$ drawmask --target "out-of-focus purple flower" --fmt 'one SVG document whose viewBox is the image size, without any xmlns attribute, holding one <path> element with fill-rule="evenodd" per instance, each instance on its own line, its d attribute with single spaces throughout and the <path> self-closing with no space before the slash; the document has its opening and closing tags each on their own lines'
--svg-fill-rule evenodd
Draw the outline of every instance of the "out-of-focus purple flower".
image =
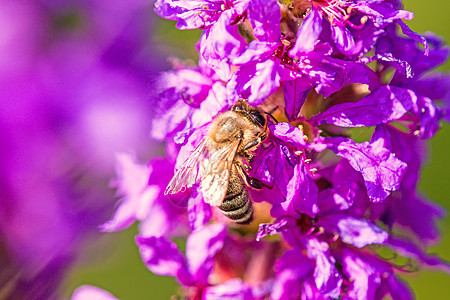
<svg viewBox="0 0 450 300">
<path fill-rule="evenodd" d="M 83 3 L 76 1 L 23 1 L 0 3 L 2 19 L 1 65 L 0 78 L 2 105 L 0 114 L 1 134 L 1 166 L 0 170 L 2 197 L 1 202 L 0 238 L 3 251 L 1 285 L 7 284 L 2 278 L 8 278 L 8 290 L 2 290 L 6 298 L 23 299 L 53 299 L 58 286 L 77 255 L 81 243 L 97 234 L 97 228 L 112 211 L 111 192 L 108 185 L 114 170 L 114 152 L 135 149 L 139 155 L 148 155 L 152 147 L 148 135 L 150 106 L 147 102 L 147 79 L 164 64 L 139 61 L 139 56 L 153 46 L 146 45 L 148 29 L 139 28 L 143 24 L 152 24 L 139 10 L 151 5 L 142 1 L 131 1 L 126 5 L 95 1 Z M 125 35 L 141 39 L 119 45 Z M 125 44 L 135 46 L 129 51 L 121 52 Z M 20 23 L 11 16 L 24 18 Z"/>
<path fill-rule="evenodd" d="M 117 298 L 115 297 L 110 293 L 100 288 L 88 285 L 85 285 L 78 288 L 74 291 L 72 295 L 71 300 L 85 300 L 89 299 L 96 300 L 117 300 Z"/>
<path fill-rule="evenodd" d="M 163 236 L 173 234 L 178 230 L 182 232 L 183 223 L 186 227 L 186 219 L 183 209 L 172 204 L 163 194 L 165 188 L 169 182 L 172 175 L 173 165 L 167 159 L 153 159 L 147 166 L 138 164 L 132 156 L 122 153 L 117 155 L 117 168 L 118 177 L 115 182 L 118 196 L 121 197 L 121 202 L 112 219 L 101 226 L 101 231 L 117 231 L 122 230 L 128 227 L 136 221 L 140 221 L 140 233 L 144 236 Z"/>
</svg>

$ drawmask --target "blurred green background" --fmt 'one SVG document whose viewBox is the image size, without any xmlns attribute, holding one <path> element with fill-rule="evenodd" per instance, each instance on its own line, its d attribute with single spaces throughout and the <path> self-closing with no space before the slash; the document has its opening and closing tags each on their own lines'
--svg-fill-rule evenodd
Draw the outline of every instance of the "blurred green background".
<svg viewBox="0 0 450 300">
<path fill-rule="evenodd" d="M 116 233 L 107 233 L 99 240 L 85 242 L 76 264 L 67 274 L 61 290 L 62 299 L 68 299 L 75 288 L 84 284 L 90 284 L 106 289 L 120 299 L 168 299 L 176 292 L 177 286 L 176 282 L 171 278 L 156 276 L 146 269 L 140 258 L 137 248 L 134 243 L 134 237 L 137 233 L 137 227 L 134 226 L 125 231 Z M 447 123 L 430 142 L 429 159 L 423 171 L 420 187 L 421 192 L 447 210 L 450 210 L 449 192 L 450 166 L 449 154 L 450 148 L 450 127 Z M 450 40 L 450 23 L 448 13 L 450 3 L 442 0 L 404 0 L 405 9 L 414 12 L 416 18 L 406 23 L 415 31 L 420 33 L 431 31 L 443 37 L 447 44 Z M 164 48 L 167 55 L 183 58 L 195 58 L 196 53 L 194 46 L 200 35 L 200 31 L 179 31 L 175 29 L 175 22 L 158 19 L 153 30 L 158 42 L 157 47 Z M 415 291 L 417 299 L 444 299 L 450 286 L 450 276 L 444 273 L 430 270 L 422 270 L 418 273 L 410 274 L 404 277 Z M 436 253 L 450 262 L 450 227 L 449 218 L 447 217 L 439 223 L 442 234 L 442 240 L 438 245 L 431 247 L 429 253 Z M 450 71 L 450 63 L 446 63 L 439 71 Z"/>
</svg>

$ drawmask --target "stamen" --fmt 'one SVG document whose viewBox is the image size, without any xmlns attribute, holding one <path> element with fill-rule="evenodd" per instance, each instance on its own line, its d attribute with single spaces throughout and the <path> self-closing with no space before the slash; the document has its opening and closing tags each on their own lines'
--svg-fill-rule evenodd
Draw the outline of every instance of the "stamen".
<svg viewBox="0 0 450 300">
<path fill-rule="evenodd" d="M 332 25 L 343 26 L 349 25 L 348 26 L 354 29 L 362 29 L 367 21 L 368 20 L 367 16 L 360 17 L 360 25 L 357 25 L 348 20 L 351 18 L 353 10 L 351 7 L 345 7 L 347 4 L 347 2 L 339 0 L 313 0 L 313 5 L 322 11 L 327 17 L 329 21 Z"/>
<path fill-rule="evenodd" d="M 318 232 L 314 233 L 315 236 L 319 236 L 323 234 L 325 231 L 323 227 L 321 225 L 318 229 Z"/>
</svg>

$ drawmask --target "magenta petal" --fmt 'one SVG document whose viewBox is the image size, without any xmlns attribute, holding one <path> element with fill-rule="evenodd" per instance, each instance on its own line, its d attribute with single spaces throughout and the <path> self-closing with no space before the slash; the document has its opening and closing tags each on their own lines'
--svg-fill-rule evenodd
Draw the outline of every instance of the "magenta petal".
<svg viewBox="0 0 450 300">
<path fill-rule="evenodd" d="M 147 237 L 137 236 L 136 240 L 142 259 L 149 270 L 158 275 L 171 276 L 176 277 L 181 284 L 188 286 L 193 285 L 193 279 L 188 270 L 184 257 L 177 247 L 175 243 L 164 237 Z"/>
<path fill-rule="evenodd" d="M 284 122 L 283 122 L 278 123 L 273 125 L 270 125 L 269 128 L 273 135 L 278 138 L 293 145 L 294 146 L 299 147 L 301 148 L 306 147 L 307 144 L 304 138 L 304 136 L 303 132 L 300 128 L 296 127 L 293 126 L 288 123 Z"/>
<path fill-rule="evenodd" d="M 273 223 L 263 223 L 259 224 L 259 229 L 256 236 L 256 240 L 258 241 L 265 237 L 267 235 L 274 235 L 280 233 L 286 229 L 288 225 L 288 220 L 285 218 L 280 218 L 282 219 L 278 219 Z"/>
<path fill-rule="evenodd" d="M 387 287 L 390 295 L 391 295 L 392 299 L 412 300 L 416 299 L 413 292 L 409 286 L 403 281 L 399 279 L 395 276 L 389 276 L 386 280 Z"/>
<path fill-rule="evenodd" d="M 212 214 L 211 206 L 203 201 L 203 197 L 201 193 L 197 189 L 193 189 L 191 196 L 189 199 L 188 208 L 188 219 L 190 227 L 193 232 L 200 230 L 204 225 L 210 221 Z"/>
<path fill-rule="evenodd" d="M 262 62 L 253 62 L 241 67 L 233 76 L 227 87 L 228 91 L 234 94 L 236 93 L 238 97 L 246 98 L 252 106 L 256 106 L 262 104 L 271 94 L 277 90 L 280 85 L 280 81 L 282 70 L 282 66 L 270 59 Z M 231 96 L 233 98 L 237 98 L 232 96 Z"/>
<path fill-rule="evenodd" d="M 386 243 L 389 237 L 387 232 L 383 230 L 373 223 L 366 220 L 358 219 L 351 217 L 344 217 L 337 221 L 337 226 L 339 230 L 340 235 L 342 239 L 345 243 L 353 245 L 358 248 L 361 248 L 367 245 L 372 244 L 382 244 Z"/>
<path fill-rule="evenodd" d="M 335 299 L 339 297 L 342 283 L 342 275 L 338 271 L 335 266 L 335 260 L 333 256 L 331 256 L 329 247 L 326 242 L 320 241 L 315 238 L 312 238 L 308 240 L 306 247 L 307 252 L 307 256 L 311 259 L 315 260 L 316 264 L 313 274 L 316 286 L 323 294 L 327 296 Z"/>
<path fill-rule="evenodd" d="M 403 162 L 395 157 L 395 155 L 387 149 L 383 147 L 382 141 L 380 140 L 370 144 L 366 142 L 359 144 L 347 138 L 326 138 L 330 149 L 338 155 L 346 159 L 354 169 L 362 174 L 369 198 L 374 202 L 379 202 L 383 200 L 394 190 L 398 190 L 402 179 L 406 171 L 407 165 Z"/>
<path fill-rule="evenodd" d="M 258 40 L 263 41 L 275 42 L 279 41 L 281 35 L 280 26 L 281 15 L 280 6 L 277 0 L 252 0 L 248 8 L 248 17 L 252 26 L 254 35 Z"/>
<path fill-rule="evenodd" d="M 334 213 L 343 210 L 349 209 L 353 204 L 354 199 L 355 195 L 355 192 L 350 185 L 339 185 L 341 186 L 325 189 L 320 191 L 318 196 L 319 202 L 319 208 L 321 212 L 325 214 L 330 213 Z"/>
<path fill-rule="evenodd" d="M 312 87 L 311 82 L 302 77 L 295 80 L 285 81 L 283 83 L 283 89 L 285 101 L 285 110 L 289 121 L 293 121 L 298 115 L 305 101 L 308 94 Z"/>
<path fill-rule="evenodd" d="M 287 203 L 290 203 L 287 209 L 288 215 L 291 215 L 295 213 L 304 213 L 314 218 L 319 211 L 318 202 L 318 188 L 315 182 L 309 175 L 303 162 L 301 162 L 294 167 L 294 174 L 288 184 L 287 189 Z M 280 204 L 284 207 L 286 205 Z"/>
<path fill-rule="evenodd" d="M 371 93 L 356 103 L 352 102 L 344 103 L 333 106 L 318 115 L 314 116 L 311 120 L 319 125 L 326 123 L 344 127 L 354 127 L 373 126 L 398 119 L 411 109 L 417 100 L 417 97 L 414 92 L 410 90 L 392 86 L 382 86 Z"/>
<path fill-rule="evenodd" d="M 160 16 L 167 19 L 178 21 L 176 27 L 180 29 L 185 29 L 208 28 L 214 24 L 220 14 L 216 13 L 222 11 L 223 0 L 156 0 L 154 11 Z M 206 10 L 202 8 L 204 6 L 209 7 Z"/>
<path fill-rule="evenodd" d="M 220 299 L 228 300 L 232 300 L 236 299 L 243 300 L 252 300 L 256 298 L 253 295 L 251 287 L 246 284 L 239 279 L 233 279 L 219 285 L 211 286 L 206 288 L 202 298 L 204 300 L 222 300 Z"/>
<path fill-rule="evenodd" d="M 417 42 L 421 43 L 424 47 L 425 49 L 425 53 L 424 53 L 427 57 L 429 54 L 429 46 L 427 41 L 426 38 L 415 32 L 410 29 L 403 21 L 399 20 L 397 23 L 399 24 L 401 29 L 404 34 Z"/>
<path fill-rule="evenodd" d="M 194 277 L 197 283 L 206 285 L 208 283 L 208 279 L 214 264 L 214 257 L 218 251 L 222 249 L 226 235 L 226 227 L 222 224 L 215 224 L 213 225 L 206 226 L 195 232 L 191 233 L 187 239 L 186 248 L 186 255 L 188 262 L 190 272 Z"/>
<path fill-rule="evenodd" d="M 115 297 L 110 293 L 100 288 L 93 286 L 88 285 L 84 285 L 77 288 L 72 295 L 71 300 L 119 300 Z"/>
<path fill-rule="evenodd" d="M 343 299 L 364 299 L 371 300 L 375 299 L 376 292 L 381 283 L 380 272 L 373 266 L 362 258 L 350 252 L 347 252 L 343 259 L 343 270 L 348 277 L 353 279 L 349 288 L 347 298 Z"/>
<path fill-rule="evenodd" d="M 275 49 L 279 46 L 279 42 L 262 42 L 254 40 L 242 51 L 235 56 L 232 60 L 233 65 L 237 65 L 239 66 L 244 65 L 252 61 L 260 60 L 266 60 L 273 56 L 273 53 L 277 50 Z"/>
<path fill-rule="evenodd" d="M 421 249 L 416 245 L 410 241 L 396 237 L 391 237 L 389 240 L 389 246 L 391 247 L 402 256 L 413 258 L 426 265 L 430 267 L 438 269 L 450 274 L 450 263 L 441 259 L 441 258 L 435 255 L 428 255 Z"/>
<path fill-rule="evenodd" d="M 301 282 L 312 272 L 314 265 L 312 261 L 308 258 L 298 249 L 286 251 L 283 255 L 275 264 L 276 278 L 271 295 L 271 299 L 278 300 L 283 300 L 298 299 L 302 286 Z"/>
<path fill-rule="evenodd" d="M 160 187 L 153 185 L 148 185 L 148 179 L 152 171 L 148 166 L 137 164 L 133 156 L 123 153 L 117 154 L 117 168 L 118 178 L 116 179 L 117 193 L 121 198 L 119 206 L 111 220 L 100 226 L 100 231 L 117 231 L 122 230 L 130 226 L 135 220 L 144 220 L 147 216 L 153 204 L 160 192 Z"/>
<path fill-rule="evenodd" d="M 232 10 L 228 10 L 223 12 L 217 22 L 203 34 L 200 43 L 200 54 L 207 63 L 210 68 L 213 69 L 222 80 L 227 81 L 230 79 L 231 75 L 230 63 L 228 58 L 236 55 L 241 49 L 245 47 L 246 43 L 245 41 L 239 33 L 237 26 L 230 25 L 232 14 Z"/>
<path fill-rule="evenodd" d="M 303 22 L 297 33 L 296 43 L 295 43 L 294 47 L 290 50 L 289 54 L 294 57 L 298 57 L 313 50 L 316 42 L 317 41 L 322 30 L 322 16 L 318 9 L 313 6 L 310 12 Z"/>
<path fill-rule="evenodd" d="M 345 27 L 337 26 L 330 26 L 331 31 L 333 40 L 336 45 L 337 49 L 343 53 L 347 53 L 355 49 L 355 41 L 352 35 L 349 30 Z"/>
</svg>

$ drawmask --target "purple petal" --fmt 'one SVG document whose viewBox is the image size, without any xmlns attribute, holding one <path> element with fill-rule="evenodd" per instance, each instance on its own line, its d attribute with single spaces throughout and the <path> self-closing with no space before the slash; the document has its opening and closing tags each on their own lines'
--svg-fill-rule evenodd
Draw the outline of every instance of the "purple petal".
<svg viewBox="0 0 450 300">
<path fill-rule="evenodd" d="M 226 282 L 222 284 L 214 286 L 210 286 L 205 289 L 202 299 L 207 300 L 216 300 L 227 299 L 232 300 L 236 299 L 243 300 L 252 300 L 256 298 L 253 295 L 251 287 L 250 287 L 239 279 L 234 279 Z"/>
<path fill-rule="evenodd" d="M 442 119 L 443 115 L 442 111 L 436 106 L 430 98 L 426 97 L 419 97 L 417 102 L 417 106 L 414 112 L 420 116 L 420 138 L 427 139 L 433 137 L 435 133 L 439 130 L 440 126 L 440 120 Z"/>
<path fill-rule="evenodd" d="M 282 122 L 272 125 L 270 125 L 269 128 L 273 135 L 278 138 L 286 142 L 290 143 L 294 146 L 302 148 L 306 146 L 305 136 L 302 131 L 299 127 L 295 127 L 286 122 Z"/>
<path fill-rule="evenodd" d="M 185 217 L 185 210 L 179 207 L 174 207 L 169 199 L 164 198 L 159 201 L 152 206 L 150 211 L 146 218 L 139 223 L 139 234 L 146 237 L 151 236 L 159 237 L 164 236 L 168 237 L 174 234 L 178 234 L 187 230 L 188 228 L 187 223 Z"/>
<path fill-rule="evenodd" d="M 148 179 L 152 171 L 149 167 L 136 163 L 134 157 L 128 154 L 121 153 L 117 155 L 117 171 L 118 177 L 115 183 L 117 187 L 117 195 L 121 197 L 121 201 L 119 206 L 111 220 L 100 226 L 100 231 L 117 231 L 122 230 L 130 226 L 135 220 L 142 220 L 146 218 L 154 202 L 160 194 L 160 188 L 156 185 L 148 185 Z"/>
<path fill-rule="evenodd" d="M 374 72 L 365 65 L 350 61 L 346 61 L 330 57 L 328 53 L 320 53 L 322 52 L 332 50 L 328 44 L 317 44 L 313 51 L 299 56 L 298 66 L 302 75 L 307 77 L 315 86 L 316 91 L 326 97 L 338 91 L 344 86 L 350 83 L 359 83 L 368 84 L 370 90 L 374 90 L 380 85 L 380 81 Z"/>
<path fill-rule="evenodd" d="M 236 55 L 232 60 L 233 65 L 242 66 L 250 62 L 258 60 L 266 60 L 273 56 L 274 53 L 279 46 L 279 42 L 262 42 L 254 40 L 243 50 Z"/>
<path fill-rule="evenodd" d="M 392 65 L 399 71 L 407 78 L 413 78 L 415 74 L 411 66 L 407 61 L 394 57 L 392 53 L 378 53 L 371 57 L 362 57 L 359 61 L 359 62 L 368 63 L 372 62 L 375 60 L 380 61 L 387 64 L 388 65 Z"/>
<path fill-rule="evenodd" d="M 214 264 L 214 257 L 218 251 L 222 249 L 226 235 L 226 227 L 222 224 L 215 224 L 213 225 L 206 226 L 195 232 L 194 232 L 188 237 L 186 245 L 186 255 L 188 262 L 190 272 L 194 277 L 198 283 L 207 285 L 208 279 Z"/>
<path fill-rule="evenodd" d="M 421 43 L 424 46 L 425 50 L 425 56 L 428 56 L 429 54 L 429 46 L 427 41 L 425 37 L 422 36 L 411 30 L 403 21 L 399 20 L 397 23 L 399 24 L 403 34 L 404 34 L 417 42 Z"/>
<path fill-rule="evenodd" d="M 167 19 L 178 21 L 177 26 L 178 29 L 186 29 L 207 28 L 213 25 L 219 16 L 222 11 L 223 0 L 156 0 L 154 11 L 160 16 Z"/>
<path fill-rule="evenodd" d="M 200 42 L 200 54 L 207 63 L 209 67 L 213 69 L 222 80 L 227 81 L 230 79 L 231 75 L 230 63 L 228 57 L 234 57 L 239 51 L 245 47 L 246 43 L 245 41 L 239 33 L 237 26 L 230 25 L 232 14 L 232 10 L 228 10 L 221 14 L 221 15 L 217 22 L 209 29 L 205 31 Z"/>
<path fill-rule="evenodd" d="M 391 275 L 384 282 L 387 286 L 388 293 L 389 293 L 392 298 L 393 299 L 412 300 L 416 299 L 413 292 L 409 286 L 403 281 L 399 279 L 395 276 Z"/>
<path fill-rule="evenodd" d="M 446 211 L 435 203 L 415 194 L 414 186 L 406 185 L 400 193 L 392 195 L 390 201 L 390 209 L 393 213 L 394 221 L 404 227 L 410 230 L 425 244 L 431 242 L 435 242 L 440 238 L 440 233 L 436 223 L 438 219 L 443 218 Z"/>
<path fill-rule="evenodd" d="M 282 300 L 298 299 L 302 287 L 301 283 L 312 271 L 314 266 L 313 262 L 309 259 L 298 249 L 294 249 L 285 252 L 281 258 L 276 263 L 274 267 L 276 271 L 276 280 L 271 295 L 271 299 Z"/>
<path fill-rule="evenodd" d="M 345 243 L 353 245 L 358 248 L 361 248 L 367 245 L 372 244 L 383 244 L 388 241 L 389 236 L 387 232 L 381 229 L 373 223 L 366 220 L 357 219 L 352 217 L 346 217 L 337 221 L 337 226 L 339 230 L 340 235 L 342 239 Z"/>
<path fill-rule="evenodd" d="M 152 137 L 158 140 L 162 140 L 166 139 L 168 135 L 172 135 L 178 131 L 182 130 L 187 124 L 189 118 L 194 108 L 198 107 L 203 100 L 207 97 L 213 83 L 211 79 L 197 69 L 190 69 L 186 68 L 180 70 L 167 72 L 160 76 L 156 85 L 155 83 L 157 97 L 152 101 L 158 117 L 153 119 L 152 124 L 152 129 L 151 133 Z"/>
<path fill-rule="evenodd" d="M 293 158 L 287 145 L 280 143 L 276 143 L 270 155 L 272 159 L 268 158 L 265 162 L 267 163 L 266 167 L 272 179 L 273 180 L 285 198 L 287 194 L 287 186 L 289 182 L 293 175 L 293 168 L 295 164 L 293 162 Z"/>
<path fill-rule="evenodd" d="M 407 240 L 395 237 L 391 237 L 389 240 L 389 246 L 393 248 L 397 252 L 401 255 L 413 258 L 426 265 L 443 271 L 450 274 L 450 263 L 443 260 L 437 255 L 429 255 L 427 254 L 415 244 Z"/>
<path fill-rule="evenodd" d="M 328 297 L 318 290 L 314 282 L 310 279 L 307 279 L 303 284 L 301 294 L 301 300 L 330 300 L 330 297 Z"/>
<path fill-rule="evenodd" d="M 312 84 L 307 80 L 303 78 L 299 78 L 295 80 L 285 81 L 283 83 L 283 88 L 285 103 L 285 111 L 289 121 L 293 121 L 298 115 L 305 101 L 308 94 L 312 87 Z"/>
<path fill-rule="evenodd" d="M 381 275 L 379 271 L 372 265 L 366 261 L 361 257 L 357 256 L 350 252 L 347 252 L 343 259 L 343 270 L 348 277 L 352 279 L 352 281 L 348 291 L 347 299 L 364 299 L 371 300 L 375 299 L 376 292 L 381 283 Z"/>
<path fill-rule="evenodd" d="M 203 196 L 197 189 L 193 190 L 190 199 L 189 197 L 188 210 L 188 219 L 191 230 L 193 232 L 197 231 L 203 228 L 204 225 L 210 221 L 212 214 L 211 206 L 203 201 Z"/>
<path fill-rule="evenodd" d="M 424 157 L 425 152 L 424 145 L 416 136 L 408 133 L 405 133 L 398 129 L 390 125 L 380 125 L 376 127 L 371 139 L 371 143 L 380 140 L 384 147 L 396 154 L 397 158 L 406 163 L 408 167 L 404 176 L 401 187 L 405 189 L 409 189 L 413 191 L 415 188 L 419 179 L 420 170 Z M 411 149 L 408 151 L 404 151 L 404 149 Z"/>
<path fill-rule="evenodd" d="M 339 298 L 342 282 L 342 276 L 337 270 L 335 266 L 335 259 L 331 256 L 329 247 L 326 242 L 320 241 L 314 238 L 312 238 L 307 241 L 306 249 L 308 257 L 315 260 L 316 264 L 313 275 L 316 286 L 323 294 L 329 297 L 334 298 Z"/>
<path fill-rule="evenodd" d="M 446 106 L 450 104 L 450 74 L 442 73 L 435 73 L 424 76 L 418 80 L 415 80 L 409 84 L 406 85 L 406 87 L 412 89 L 417 93 L 428 98 L 436 100 L 442 100 Z"/>
<path fill-rule="evenodd" d="M 353 205 L 354 198 L 356 193 L 350 185 L 341 185 L 341 186 L 325 189 L 320 191 L 318 196 L 318 200 L 319 208 L 320 212 L 325 214 L 329 213 L 333 213 L 348 209 Z"/>
<path fill-rule="evenodd" d="M 274 235 L 280 233 L 285 230 L 288 223 L 288 220 L 285 218 L 280 218 L 282 219 L 278 219 L 273 223 L 263 223 L 259 224 L 259 229 L 256 236 L 256 240 L 259 241 L 263 238 L 268 235 Z"/>
<path fill-rule="evenodd" d="M 289 54 L 294 57 L 298 57 L 304 54 L 314 50 L 315 43 L 316 43 L 322 30 L 322 15 L 316 7 L 312 6 L 311 11 L 305 19 L 297 32 L 297 36 L 295 46 L 290 50 Z"/>
<path fill-rule="evenodd" d="M 383 1 L 360 1 L 351 3 L 351 7 L 356 9 L 361 12 L 366 13 L 373 22 L 377 27 L 384 27 L 390 23 L 402 19 L 411 20 L 414 16 L 414 14 L 408 11 L 395 9 L 391 3 L 386 3 Z"/>
<path fill-rule="evenodd" d="M 332 38 L 338 50 L 343 53 L 347 53 L 350 51 L 354 50 L 355 46 L 355 41 L 353 36 L 350 32 L 346 27 L 338 26 L 330 26 L 331 30 Z"/>
<path fill-rule="evenodd" d="M 119 300 L 115 297 L 110 293 L 100 288 L 93 286 L 88 285 L 84 285 L 77 288 L 72 295 L 71 300 Z"/>
<path fill-rule="evenodd" d="M 200 108 L 194 111 L 191 117 L 191 129 L 195 129 L 200 127 L 208 123 L 221 111 L 228 106 L 226 94 L 226 88 L 222 82 L 215 82 L 211 88 L 207 97 L 200 105 Z"/>
<path fill-rule="evenodd" d="M 189 286 L 194 285 L 194 281 L 188 270 L 184 257 L 177 247 L 175 243 L 163 237 L 148 237 L 136 236 L 136 244 L 138 245 L 141 256 L 145 264 L 149 270 L 158 275 L 171 276 L 175 277 L 182 285 Z"/>
<path fill-rule="evenodd" d="M 254 106 L 262 104 L 271 94 L 277 90 L 280 85 L 280 80 L 283 67 L 271 59 L 261 62 L 253 62 L 241 67 L 233 76 L 227 87 L 228 91 L 240 97 L 248 99 L 249 103 Z M 231 96 L 231 98 L 236 98 L 236 96 Z"/>
<path fill-rule="evenodd" d="M 308 174 L 306 170 L 306 166 L 302 161 L 294 167 L 294 174 L 287 186 L 287 197 L 286 202 L 281 204 L 284 212 L 288 215 L 292 215 L 295 213 L 304 213 L 313 218 L 315 217 L 319 210 L 318 203 L 318 188 L 313 179 Z"/>
<path fill-rule="evenodd" d="M 280 25 L 281 15 L 280 6 L 277 0 L 252 0 L 248 8 L 248 17 L 252 26 L 254 36 L 261 41 L 278 42 L 281 36 Z"/>
<path fill-rule="evenodd" d="M 357 127 L 372 126 L 398 119 L 411 109 L 418 98 L 413 91 L 392 86 L 382 86 L 357 102 L 349 102 L 335 105 L 310 119 L 318 125 L 326 123 L 344 127 Z"/>
<path fill-rule="evenodd" d="M 369 198 L 374 202 L 379 202 L 383 200 L 393 191 L 398 189 L 407 167 L 405 163 L 398 159 L 387 149 L 383 147 L 381 139 L 371 144 L 367 142 L 360 144 L 356 143 L 349 139 L 345 138 L 326 138 L 330 149 L 338 155 L 346 159 L 355 170 L 361 173 L 364 179 Z"/>
</svg>

